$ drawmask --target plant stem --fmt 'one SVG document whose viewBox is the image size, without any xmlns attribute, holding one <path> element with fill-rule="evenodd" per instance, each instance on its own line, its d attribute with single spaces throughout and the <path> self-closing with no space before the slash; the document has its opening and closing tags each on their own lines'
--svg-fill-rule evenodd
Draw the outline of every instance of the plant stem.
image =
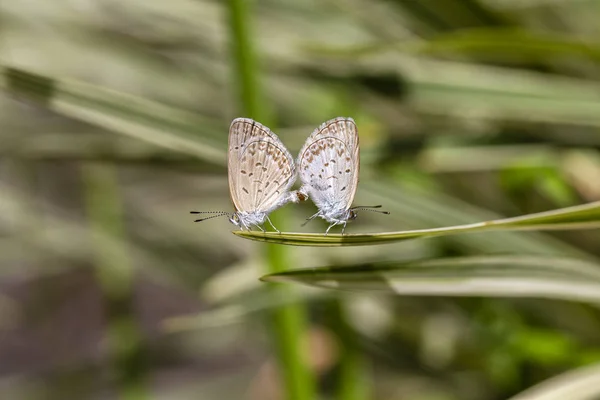
<svg viewBox="0 0 600 400">
<path fill-rule="evenodd" d="M 340 357 L 339 374 L 337 384 L 337 394 L 336 398 L 339 400 L 364 400 L 369 398 L 370 388 L 366 371 L 366 363 L 360 349 L 355 332 L 348 322 L 347 317 L 346 306 L 342 299 L 338 298 L 333 298 L 331 303 L 329 315 L 331 319 L 331 324 L 338 337 L 340 352 Z"/>
<path fill-rule="evenodd" d="M 275 309 L 272 313 L 273 331 L 282 379 L 285 386 L 286 400 L 315 400 L 315 386 L 314 379 L 305 362 L 306 352 L 303 347 L 306 329 L 306 313 L 302 304 L 296 303 Z M 246 0 L 229 0 L 229 6 L 232 48 L 234 61 L 236 86 L 239 91 L 240 109 L 246 116 L 257 120 L 273 129 L 272 121 L 267 121 L 268 117 L 265 102 L 262 98 L 258 81 L 258 71 L 251 40 L 251 33 L 248 25 L 252 18 Z M 288 261 L 288 250 L 278 245 L 265 245 L 265 257 L 269 273 L 284 271 Z M 280 229 L 284 229 L 285 221 L 285 210 L 281 210 L 271 216 L 272 222 Z M 283 291 L 290 296 L 294 295 L 295 288 L 284 286 L 272 285 L 270 289 L 275 293 L 279 294 Z"/>
</svg>

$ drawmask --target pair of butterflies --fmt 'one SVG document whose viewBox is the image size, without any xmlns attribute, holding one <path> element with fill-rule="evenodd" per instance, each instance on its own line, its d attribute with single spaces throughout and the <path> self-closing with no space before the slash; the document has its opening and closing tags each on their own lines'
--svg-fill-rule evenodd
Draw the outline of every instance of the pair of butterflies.
<svg viewBox="0 0 600 400">
<path fill-rule="evenodd" d="M 192 211 L 193 214 L 217 214 L 194 221 L 196 222 L 227 215 L 231 223 L 243 229 L 249 230 L 253 225 L 264 231 L 261 226 L 266 220 L 276 230 L 269 218 L 270 213 L 290 202 L 297 203 L 310 197 L 319 210 L 305 222 L 320 217 L 331 223 L 325 234 L 334 226 L 343 224 L 342 235 L 348 221 L 356 218 L 358 210 L 372 210 L 382 206 L 350 208 L 357 188 L 359 171 L 359 140 L 356 124 L 352 118 L 337 117 L 324 123 L 313 131 L 300 151 L 296 162 L 277 136 L 267 127 L 251 119 L 245 118 L 237 118 L 232 121 L 229 132 L 228 165 L 228 175 L 230 194 L 236 212 L 206 212 Z M 290 190 L 299 175 L 302 184 L 299 190 L 294 191 Z"/>
</svg>

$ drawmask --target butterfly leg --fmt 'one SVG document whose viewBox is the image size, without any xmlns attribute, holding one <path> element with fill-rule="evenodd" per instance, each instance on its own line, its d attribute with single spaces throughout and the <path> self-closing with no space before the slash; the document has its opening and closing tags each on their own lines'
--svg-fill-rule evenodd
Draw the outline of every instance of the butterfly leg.
<svg viewBox="0 0 600 400">
<path fill-rule="evenodd" d="M 254 225 L 257 227 L 264 233 L 265 233 L 265 230 L 259 225 Z"/>
<path fill-rule="evenodd" d="M 331 224 L 327 229 L 325 233 L 325 235 L 326 237 L 330 229 L 338 224 L 339 223 L 335 222 Z"/>
<path fill-rule="evenodd" d="M 342 232 L 341 230 L 342 235 L 344 235 L 347 223 L 347 221 L 344 221 L 343 223 Z"/>
<path fill-rule="evenodd" d="M 304 226 L 309 222 L 315 218 L 320 215 L 321 211 L 319 211 L 310 217 L 306 219 L 306 221 L 300 226 Z"/>
<path fill-rule="evenodd" d="M 266 218 L 269 223 L 273 229 L 279 233 L 280 235 L 281 233 L 273 224 L 269 217 L 267 216 Z"/>
</svg>

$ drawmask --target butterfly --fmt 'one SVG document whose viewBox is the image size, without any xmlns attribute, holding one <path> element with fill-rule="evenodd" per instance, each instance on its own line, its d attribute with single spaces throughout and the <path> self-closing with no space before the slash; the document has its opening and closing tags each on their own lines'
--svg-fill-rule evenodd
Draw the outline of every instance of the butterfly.
<svg viewBox="0 0 600 400">
<path fill-rule="evenodd" d="M 298 202 L 307 199 L 304 194 L 289 190 L 296 180 L 297 173 L 293 157 L 280 140 L 269 128 L 251 119 L 245 118 L 235 118 L 230 125 L 228 141 L 228 177 L 230 196 L 235 209 L 233 213 L 223 211 L 211 212 L 191 211 L 192 214 L 218 214 L 195 220 L 198 222 L 217 217 L 228 216 L 230 222 L 242 229 L 250 230 L 252 226 L 257 226 L 260 230 L 265 231 L 261 226 L 266 221 L 278 232 L 269 218 L 269 214 L 289 202 Z"/>
<path fill-rule="evenodd" d="M 358 130 L 352 118 L 337 117 L 326 122 L 313 131 L 300 151 L 296 164 L 302 185 L 298 192 L 298 196 L 306 196 L 310 197 L 319 210 L 307 220 L 304 224 L 319 216 L 331 224 L 325 232 L 325 236 L 333 226 L 343 225 L 342 232 L 343 235 L 348 221 L 356 219 L 358 210 L 366 210 L 389 214 L 389 212 L 373 210 L 381 205 L 370 207 L 351 207 L 357 188 L 360 167 Z"/>
</svg>

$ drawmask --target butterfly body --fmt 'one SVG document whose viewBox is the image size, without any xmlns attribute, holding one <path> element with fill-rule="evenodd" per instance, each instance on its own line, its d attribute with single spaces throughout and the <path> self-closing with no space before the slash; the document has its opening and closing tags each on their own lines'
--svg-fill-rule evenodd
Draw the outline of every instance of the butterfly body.
<svg viewBox="0 0 600 400">
<path fill-rule="evenodd" d="M 310 187 L 299 190 L 306 190 L 307 194 L 313 201 L 319 210 L 319 212 L 317 216 L 327 221 L 327 222 L 339 224 L 351 219 L 353 219 L 353 212 L 348 207 L 346 201 L 341 201 L 332 196 L 326 191 L 315 189 Z"/>
<path fill-rule="evenodd" d="M 297 202 L 301 200 L 295 192 L 288 192 L 268 208 L 264 210 L 247 212 L 243 211 L 235 211 L 229 219 L 229 221 L 233 224 L 243 229 L 251 230 L 251 226 L 255 226 L 259 227 L 265 223 L 268 219 L 268 215 L 272 212 L 281 207 L 289 202 Z"/>
</svg>

